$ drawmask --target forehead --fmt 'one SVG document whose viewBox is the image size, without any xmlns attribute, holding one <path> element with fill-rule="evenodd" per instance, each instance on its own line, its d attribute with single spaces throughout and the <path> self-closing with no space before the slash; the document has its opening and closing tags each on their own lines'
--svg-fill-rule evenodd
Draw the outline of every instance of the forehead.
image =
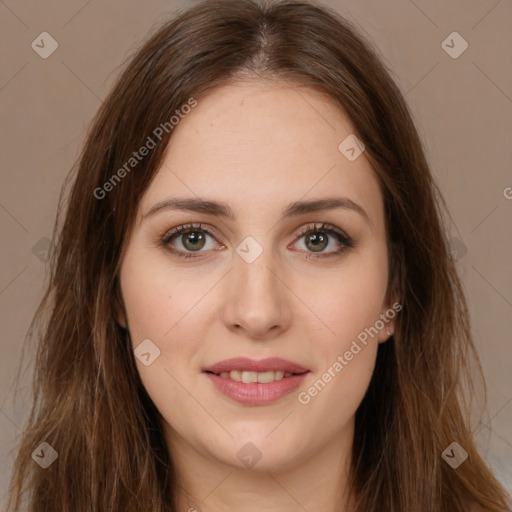
<svg viewBox="0 0 512 512">
<path fill-rule="evenodd" d="M 233 205 L 233 209 L 241 213 L 254 214 L 254 208 L 273 214 L 279 214 L 284 206 L 294 201 L 337 195 L 343 195 L 358 203 L 363 203 L 370 217 L 377 219 L 381 214 L 382 200 L 377 179 L 364 153 L 352 162 L 338 150 L 340 143 L 355 131 L 349 117 L 330 97 L 311 88 L 287 83 L 272 83 L 254 80 L 219 87 L 199 98 L 197 106 L 181 118 L 173 130 L 164 162 L 144 196 L 141 205 L 143 211 L 169 196 L 213 198 Z"/>
</svg>

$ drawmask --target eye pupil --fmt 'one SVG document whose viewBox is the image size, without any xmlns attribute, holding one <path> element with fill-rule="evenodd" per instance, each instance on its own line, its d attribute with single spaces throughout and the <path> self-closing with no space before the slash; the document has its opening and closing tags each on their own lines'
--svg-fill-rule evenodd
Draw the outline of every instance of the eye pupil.
<svg viewBox="0 0 512 512">
<path fill-rule="evenodd" d="M 316 233 L 312 233 L 314 234 L 309 235 L 306 240 L 311 242 L 313 245 L 313 249 L 316 251 L 325 249 L 326 245 L 327 237 L 321 234 Z"/>
<path fill-rule="evenodd" d="M 183 246 L 192 251 L 200 250 L 204 245 L 205 238 L 204 233 L 197 231 L 190 231 L 186 234 L 182 235 Z M 198 243 L 196 242 L 202 242 L 199 247 L 197 245 L 193 245 Z M 189 245 L 190 240 L 192 242 L 192 246 Z"/>
</svg>

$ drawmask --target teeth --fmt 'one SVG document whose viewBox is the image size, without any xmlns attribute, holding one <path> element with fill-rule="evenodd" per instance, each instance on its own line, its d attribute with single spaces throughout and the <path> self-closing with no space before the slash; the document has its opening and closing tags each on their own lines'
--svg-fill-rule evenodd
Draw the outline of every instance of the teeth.
<svg viewBox="0 0 512 512">
<path fill-rule="evenodd" d="M 274 371 L 269 371 L 265 372 L 261 372 L 257 374 L 257 381 L 260 383 L 267 383 L 272 382 L 275 380 L 275 376 Z"/>
<path fill-rule="evenodd" d="M 232 371 L 230 372 L 226 372 L 228 377 L 231 378 L 231 379 L 239 382 L 242 381 L 242 372 L 238 371 Z"/>
<path fill-rule="evenodd" d="M 247 383 L 254 383 L 258 381 L 258 374 L 257 372 L 249 371 L 242 371 L 241 374 L 241 378 L 242 382 Z"/>
<path fill-rule="evenodd" d="M 275 371 L 258 372 L 250 371 L 242 371 L 232 370 L 234 371 L 220 373 L 221 378 L 229 378 L 233 380 L 238 382 L 251 383 L 268 383 L 279 380 L 283 379 L 285 377 L 289 377 L 293 375 L 291 372 Z"/>
</svg>

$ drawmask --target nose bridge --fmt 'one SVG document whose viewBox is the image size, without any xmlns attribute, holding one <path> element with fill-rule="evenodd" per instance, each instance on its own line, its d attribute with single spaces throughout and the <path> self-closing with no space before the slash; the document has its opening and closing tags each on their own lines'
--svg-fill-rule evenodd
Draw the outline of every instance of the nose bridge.
<svg viewBox="0 0 512 512">
<path fill-rule="evenodd" d="M 251 336 L 263 336 L 269 330 L 279 326 L 283 328 L 289 319 L 289 313 L 283 288 L 279 275 L 279 260 L 272 248 L 269 236 L 265 239 L 269 245 L 265 246 L 251 237 L 247 237 L 237 248 L 237 253 L 234 258 L 234 264 L 229 285 L 229 299 L 226 305 L 227 316 L 226 321 L 233 326 L 246 329 Z"/>
<path fill-rule="evenodd" d="M 276 276 L 275 266 L 279 266 L 269 242 L 264 246 L 254 239 L 242 242 L 237 249 L 237 256 L 235 260 L 234 277 L 242 289 L 238 290 L 243 292 L 239 299 L 247 298 L 262 299 L 268 304 L 273 300 L 277 299 L 278 292 L 277 287 L 279 281 Z"/>
</svg>

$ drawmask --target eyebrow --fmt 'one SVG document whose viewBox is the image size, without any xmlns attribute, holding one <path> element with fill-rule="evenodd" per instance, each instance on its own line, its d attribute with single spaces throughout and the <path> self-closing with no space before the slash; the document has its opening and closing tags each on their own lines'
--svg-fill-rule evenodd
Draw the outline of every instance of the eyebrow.
<svg viewBox="0 0 512 512">
<path fill-rule="evenodd" d="M 227 203 L 204 199 L 192 198 L 168 198 L 154 205 L 142 218 L 146 218 L 151 216 L 162 210 L 179 210 L 203 213 L 235 220 L 236 216 L 231 208 Z M 341 208 L 346 210 L 353 211 L 361 215 L 365 220 L 373 229 L 373 225 L 367 213 L 361 206 L 350 199 L 345 197 L 329 197 L 325 198 L 306 201 L 296 201 L 289 204 L 282 212 L 281 220 L 287 218 L 294 217 L 305 214 L 318 212 Z"/>
</svg>

